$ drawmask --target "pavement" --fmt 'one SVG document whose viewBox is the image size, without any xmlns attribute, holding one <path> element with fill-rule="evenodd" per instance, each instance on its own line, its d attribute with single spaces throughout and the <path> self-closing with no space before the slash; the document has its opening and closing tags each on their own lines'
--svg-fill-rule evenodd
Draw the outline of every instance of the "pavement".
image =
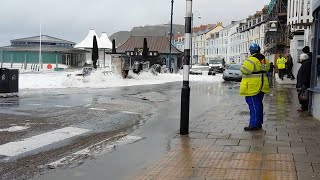
<svg viewBox="0 0 320 180">
<path fill-rule="evenodd" d="M 265 121 L 263 125 L 263 130 L 252 132 L 245 132 L 242 128 L 248 125 L 249 113 L 248 108 L 243 98 L 226 97 L 221 101 L 219 105 L 208 110 L 202 115 L 190 122 L 190 134 L 186 136 L 182 136 L 177 133 L 172 139 L 172 143 L 166 155 L 137 175 L 134 179 L 141 180 L 180 180 L 220 180 L 224 179 L 241 180 L 283 180 L 311 180 L 320 179 L 320 122 L 310 116 L 306 113 L 300 113 L 295 110 L 299 108 L 297 97 L 297 93 L 292 85 L 276 85 L 271 94 L 266 96 L 264 101 L 265 111 Z"/>
</svg>

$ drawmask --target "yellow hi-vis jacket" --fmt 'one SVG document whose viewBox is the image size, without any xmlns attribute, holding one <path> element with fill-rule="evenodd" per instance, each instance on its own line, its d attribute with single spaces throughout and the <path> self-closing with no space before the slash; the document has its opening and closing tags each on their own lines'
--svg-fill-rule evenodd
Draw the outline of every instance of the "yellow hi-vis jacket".
<svg viewBox="0 0 320 180">
<path fill-rule="evenodd" d="M 280 56 L 277 60 L 277 65 L 278 69 L 284 69 L 287 67 L 285 65 L 287 61 L 287 59 L 283 57 L 281 59 Z"/>
<path fill-rule="evenodd" d="M 269 71 L 270 67 L 269 61 L 265 59 L 260 60 L 253 55 L 252 55 L 245 61 L 244 62 L 241 68 L 241 71 L 243 75 L 242 80 L 240 84 L 240 95 L 243 96 L 254 96 L 260 93 L 261 91 L 265 93 L 269 93 L 270 91 L 268 79 L 266 73 L 267 72 Z"/>
</svg>

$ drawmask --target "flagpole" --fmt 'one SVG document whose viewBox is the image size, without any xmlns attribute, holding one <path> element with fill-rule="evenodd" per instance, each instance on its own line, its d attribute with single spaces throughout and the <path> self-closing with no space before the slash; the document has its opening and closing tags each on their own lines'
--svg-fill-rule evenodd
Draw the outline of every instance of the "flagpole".
<svg viewBox="0 0 320 180">
<path fill-rule="evenodd" d="M 39 64 L 41 69 L 43 69 L 42 54 L 42 25 L 40 22 L 40 42 L 39 57 Z"/>
</svg>

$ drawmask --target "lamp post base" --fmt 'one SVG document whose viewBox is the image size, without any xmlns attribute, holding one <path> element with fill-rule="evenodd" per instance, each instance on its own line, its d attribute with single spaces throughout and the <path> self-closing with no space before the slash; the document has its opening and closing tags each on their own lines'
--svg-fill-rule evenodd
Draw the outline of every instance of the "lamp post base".
<svg viewBox="0 0 320 180">
<path fill-rule="evenodd" d="M 187 82 L 182 83 L 184 84 L 182 88 L 181 99 L 181 104 L 180 127 L 180 133 L 181 135 L 185 135 L 189 134 L 189 116 L 190 98 L 190 90 L 189 83 Z"/>
</svg>

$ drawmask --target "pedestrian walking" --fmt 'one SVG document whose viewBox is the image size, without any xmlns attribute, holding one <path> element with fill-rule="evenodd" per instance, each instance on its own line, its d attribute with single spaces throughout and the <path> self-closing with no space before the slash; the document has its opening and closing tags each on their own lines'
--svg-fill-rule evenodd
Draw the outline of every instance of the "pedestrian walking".
<svg viewBox="0 0 320 180">
<path fill-rule="evenodd" d="M 302 64 L 298 72 L 297 78 L 297 82 L 296 86 L 298 93 L 298 97 L 301 108 L 296 111 L 302 112 L 308 110 L 309 102 L 309 95 L 308 88 L 310 88 L 311 70 L 311 66 L 312 52 L 311 54 L 310 49 L 307 45 L 303 50 L 304 53 L 300 55 L 300 63 Z"/>
<path fill-rule="evenodd" d="M 278 74 L 280 79 L 283 80 L 284 74 L 285 76 L 286 65 L 285 65 L 287 61 L 284 57 L 283 58 L 281 54 L 277 60 L 277 62 L 278 72 L 279 70 Z"/>
<path fill-rule="evenodd" d="M 268 72 L 267 73 L 269 83 L 269 87 L 272 87 L 273 85 L 273 75 L 275 66 L 274 65 L 271 61 L 270 63 L 270 68 Z"/>
<path fill-rule="evenodd" d="M 290 54 L 289 53 L 288 58 L 286 65 L 287 73 L 287 78 L 291 78 L 291 80 L 294 80 L 295 78 L 292 72 L 293 66 L 293 60 Z"/>
<path fill-rule="evenodd" d="M 269 93 L 270 91 L 268 80 L 266 73 L 270 70 L 270 65 L 268 60 L 266 60 L 265 56 L 260 53 L 261 47 L 255 43 L 250 46 L 249 50 L 251 55 L 248 59 L 244 61 L 243 65 L 241 67 L 241 72 L 243 73 L 243 77 L 240 86 L 240 95 L 245 97 L 247 103 L 249 107 L 250 113 L 250 121 L 249 126 L 244 128 L 245 131 L 253 131 L 262 129 L 263 119 L 263 100 L 265 93 Z"/>
</svg>

